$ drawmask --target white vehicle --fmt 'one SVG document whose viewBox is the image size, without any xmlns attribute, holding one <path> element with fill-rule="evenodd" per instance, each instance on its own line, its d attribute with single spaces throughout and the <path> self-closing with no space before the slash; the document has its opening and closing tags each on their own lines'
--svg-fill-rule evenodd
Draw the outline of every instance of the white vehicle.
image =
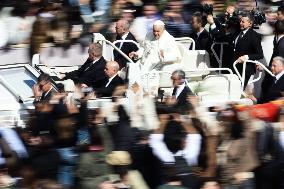
<svg viewBox="0 0 284 189">
<path fill-rule="evenodd" d="M 102 44 L 103 48 L 103 55 L 106 60 L 113 60 L 113 49 L 118 51 L 130 62 L 128 68 L 128 74 L 129 86 L 136 82 L 141 86 L 141 92 L 139 98 L 143 98 L 143 91 L 155 96 L 158 92 L 158 88 L 164 89 L 165 93 L 164 95 L 171 94 L 172 88 L 171 73 L 177 69 L 181 69 L 185 71 L 188 84 L 190 88 L 199 98 L 202 104 L 207 107 L 215 105 L 221 105 L 231 101 L 248 104 L 253 104 L 250 100 L 243 98 L 243 84 L 244 79 L 240 73 L 234 74 L 229 68 L 210 68 L 209 57 L 207 51 L 188 50 L 189 44 L 195 42 L 189 38 L 176 38 L 182 57 L 180 61 L 170 65 L 165 65 L 161 71 L 150 72 L 143 75 L 139 74 L 139 63 L 135 63 L 116 47 L 115 44 L 105 39 L 101 34 L 94 33 L 94 41 Z M 83 64 L 87 57 L 87 49 L 82 49 L 78 46 L 75 47 L 65 51 L 57 47 L 49 47 L 42 49 L 41 54 L 34 55 L 31 65 L 27 63 L 23 64 L 4 65 L 0 67 L 0 87 L 1 95 L 0 100 L 1 104 L 0 109 L 0 123 L 4 123 L 9 126 L 24 126 L 24 120 L 21 116 L 26 114 L 28 110 L 34 109 L 33 102 L 32 86 L 41 72 L 47 73 L 56 80 L 61 72 L 68 72 L 79 68 L 78 64 Z M 111 100 L 94 100 L 90 101 L 90 108 L 106 104 Z M 137 94 L 129 94 L 125 101 L 131 106 L 133 101 L 137 100 Z M 63 82 L 68 92 L 74 92 L 73 85 L 68 82 Z M 260 62 L 250 61 L 260 65 L 270 74 L 271 74 Z M 251 82 L 255 82 L 260 79 L 261 75 L 256 79 Z M 222 74 L 221 71 L 227 71 L 227 74 Z M 17 61 L 22 60 L 18 57 Z"/>
</svg>

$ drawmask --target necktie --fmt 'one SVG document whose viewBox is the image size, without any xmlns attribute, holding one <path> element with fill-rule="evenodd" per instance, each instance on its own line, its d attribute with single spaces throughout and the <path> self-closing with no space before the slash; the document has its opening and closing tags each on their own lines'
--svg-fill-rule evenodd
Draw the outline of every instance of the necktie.
<svg viewBox="0 0 284 189">
<path fill-rule="evenodd" d="M 241 31 L 236 42 L 236 45 L 238 43 L 241 38 L 242 38 L 244 34 L 242 30 L 242 33 Z"/>
</svg>

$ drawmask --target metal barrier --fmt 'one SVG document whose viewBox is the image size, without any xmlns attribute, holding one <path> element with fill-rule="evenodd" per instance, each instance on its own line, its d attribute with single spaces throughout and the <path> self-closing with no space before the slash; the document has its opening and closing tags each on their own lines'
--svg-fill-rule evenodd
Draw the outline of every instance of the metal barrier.
<svg viewBox="0 0 284 189">
<path fill-rule="evenodd" d="M 275 77 L 275 75 L 261 63 L 259 61 L 247 60 L 243 63 L 243 65 L 242 76 L 239 72 L 236 66 L 238 64 L 237 60 L 233 63 L 233 67 L 237 75 L 241 81 L 242 89 L 243 91 L 244 89 L 245 76 L 246 64 L 247 62 L 255 64 L 261 67 L 262 67 L 262 69 L 272 76 Z M 247 84 L 251 84 L 256 82 L 259 81 L 262 76 L 262 72 L 260 72 L 258 77 Z"/>
<path fill-rule="evenodd" d="M 192 45 L 192 50 L 195 50 L 195 46 L 196 47 L 194 39 L 193 39 L 189 37 L 178 37 L 180 38 L 175 38 L 175 41 L 182 43 L 186 43 L 188 40 Z"/>
<path fill-rule="evenodd" d="M 223 53 L 224 45 L 228 45 L 228 43 L 226 42 L 214 42 L 211 46 L 211 50 L 219 65 L 219 68 L 222 68 L 223 64 L 222 66 Z M 220 45 L 221 47 L 220 51 L 220 55 L 219 58 L 215 50 L 214 49 L 215 45 Z"/>
<path fill-rule="evenodd" d="M 108 44 L 109 45 L 115 49 L 117 51 L 126 59 L 131 63 L 134 63 L 130 58 L 117 47 L 116 47 L 114 43 L 110 42 L 110 41 L 105 39 L 105 38 L 102 34 L 98 33 L 94 33 L 93 36 L 94 37 L 93 40 L 95 42 L 101 41 L 103 43 L 102 45 L 104 50 L 105 45 L 104 43 Z"/>
<path fill-rule="evenodd" d="M 200 73 L 207 71 L 228 71 L 230 75 L 231 73 L 233 76 L 233 71 L 231 69 L 227 68 L 208 68 L 204 69 L 196 69 L 182 70 L 186 73 L 186 78 L 190 78 L 191 77 L 187 75 L 188 72 L 202 72 Z M 220 76 L 221 76 L 225 78 L 228 82 L 228 93 L 230 99 L 231 97 L 231 90 L 230 92 L 231 86 L 231 81 L 228 77 L 228 76 L 220 74 L 217 75 Z M 164 73 L 170 75 L 171 75 L 171 73 L 167 71 L 158 71 L 159 74 L 163 74 Z M 147 81 L 148 83 L 148 79 L 147 77 Z M 161 87 L 163 87 L 162 85 Z"/>
</svg>

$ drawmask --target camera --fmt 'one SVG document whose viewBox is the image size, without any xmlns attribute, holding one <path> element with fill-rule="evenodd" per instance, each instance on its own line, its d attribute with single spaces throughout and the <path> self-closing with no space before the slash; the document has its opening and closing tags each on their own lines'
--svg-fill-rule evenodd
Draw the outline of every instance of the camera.
<svg viewBox="0 0 284 189">
<path fill-rule="evenodd" d="M 264 13 L 259 11 L 260 10 L 253 11 L 255 10 L 253 10 L 249 12 L 253 15 L 254 19 L 254 27 L 256 27 L 266 22 L 266 18 Z"/>
<path fill-rule="evenodd" d="M 213 14 L 213 5 L 211 4 L 206 4 L 202 5 L 202 11 L 200 11 L 208 15 L 209 14 Z"/>
<path fill-rule="evenodd" d="M 221 14 L 223 15 L 217 15 L 215 19 L 219 24 L 221 27 L 228 28 L 232 27 L 237 26 L 239 25 L 240 19 L 241 16 L 246 14 L 247 12 L 240 11 L 236 11 L 232 14 L 234 15 Z M 253 18 L 254 21 L 253 28 L 258 28 L 258 26 L 266 22 L 266 19 L 265 14 L 257 9 L 256 10 L 252 10 L 248 12 Z M 213 14 L 213 5 L 209 4 L 204 4 L 202 7 L 201 12 L 207 14 Z"/>
</svg>

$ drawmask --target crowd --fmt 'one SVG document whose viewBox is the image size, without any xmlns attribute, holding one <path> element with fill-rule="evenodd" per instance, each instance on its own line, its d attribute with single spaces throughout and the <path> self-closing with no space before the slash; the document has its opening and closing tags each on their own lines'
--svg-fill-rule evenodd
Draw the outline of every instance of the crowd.
<svg viewBox="0 0 284 189">
<path fill-rule="evenodd" d="M 229 44 L 225 51 L 226 67 L 231 67 L 233 62 L 237 62 L 240 72 L 242 63 L 249 59 L 258 60 L 263 58 L 261 35 L 254 30 L 255 17 L 245 12 L 240 15 L 234 15 L 237 4 L 228 6 L 223 17 L 226 27 L 222 26 L 220 19 L 208 12 L 184 9 L 186 1 L 165 1 L 150 2 L 136 1 L 78 0 L 60 1 L 22 0 L 24 1 L 3 1 L 1 5 L 0 30 L 1 47 L 5 48 L 17 44 L 30 44 L 30 55 L 40 52 L 41 47 L 49 43 L 66 48 L 75 43 L 79 43 L 84 47 L 89 45 L 87 61 L 77 70 L 61 74 L 59 80 L 71 79 L 76 86 L 73 95 L 65 90 L 62 84 L 55 85 L 53 80 L 48 74 L 42 73 L 33 88 L 35 110 L 31 111 L 25 128 L 0 128 L 0 168 L 0 188 L 39 188 L 50 189 L 71 188 L 86 189 L 90 188 L 111 189 L 125 188 L 142 189 L 152 188 L 199 189 L 284 189 L 284 113 L 282 96 L 284 89 L 284 53 L 283 49 L 284 23 L 284 7 L 279 5 L 275 25 L 274 50 L 268 67 L 276 77 L 265 75 L 260 99 L 249 93 L 247 97 L 254 101 L 256 105 L 247 106 L 234 103 L 206 108 L 201 105 L 198 98 L 187 85 L 186 73 L 179 69 L 172 72 L 171 77 L 173 88 L 172 95 L 155 98 L 145 92 L 142 101 L 136 94 L 142 87 L 135 83 L 127 89 L 127 78 L 121 78 L 119 74 L 126 66 L 129 58 L 142 65 L 142 73 L 160 69 L 164 66 L 180 60 L 181 54 L 173 37 L 190 36 L 196 41 L 196 50 L 206 50 L 212 55 L 209 47 L 213 41 L 223 41 Z M 104 33 L 111 40 L 122 40 L 115 45 L 129 57 L 114 53 L 114 61 L 105 60 L 101 43 L 91 43 L 92 32 Z M 95 97 L 109 97 L 111 102 L 99 104 L 91 109 L 88 102 Z M 248 63 L 246 73 L 245 87 L 259 67 Z M 123 41 L 130 40 L 141 42 L 140 49 Z M 125 102 L 125 97 L 132 96 L 131 104 Z M 211 55 L 211 66 L 214 67 L 214 59 Z M 237 22 L 229 22 L 236 18 Z"/>
</svg>

